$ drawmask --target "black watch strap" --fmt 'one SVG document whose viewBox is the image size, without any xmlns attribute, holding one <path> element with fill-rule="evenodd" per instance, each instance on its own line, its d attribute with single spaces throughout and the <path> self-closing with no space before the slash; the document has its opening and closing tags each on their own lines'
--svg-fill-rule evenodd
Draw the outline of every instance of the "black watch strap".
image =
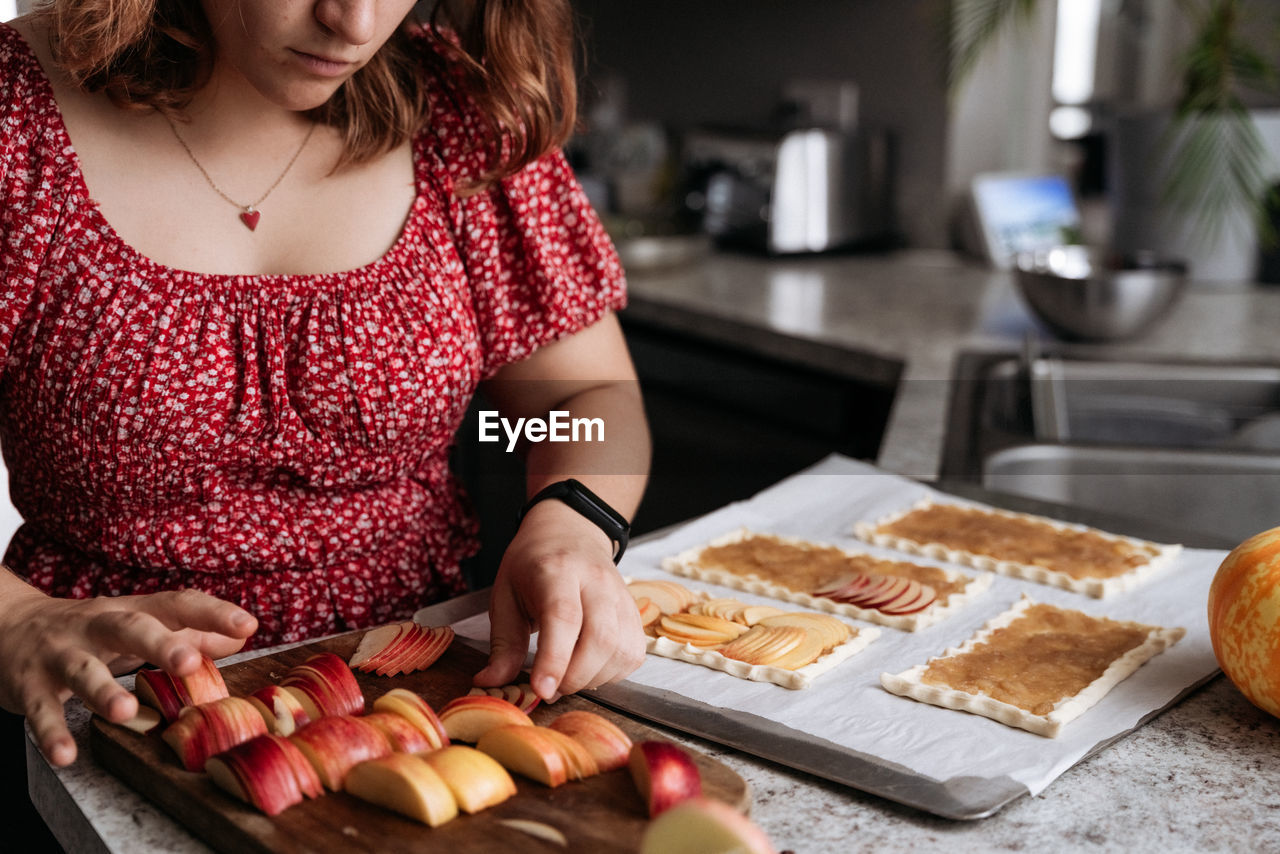
<svg viewBox="0 0 1280 854">
<path fill-rule="evenodd" d="M 624 553 L 629 540 L 630 526 L 625 518 L 580 482 L 575 479 L 566 479 L 549 485 L 530 498 L 520 511 L 518 519 L 522 520 L 532 507 L 545 499 L 558 499 L 598 526 L 613 541 L 615 548 L 613 559 L 616 565 Z"/>
</svg>

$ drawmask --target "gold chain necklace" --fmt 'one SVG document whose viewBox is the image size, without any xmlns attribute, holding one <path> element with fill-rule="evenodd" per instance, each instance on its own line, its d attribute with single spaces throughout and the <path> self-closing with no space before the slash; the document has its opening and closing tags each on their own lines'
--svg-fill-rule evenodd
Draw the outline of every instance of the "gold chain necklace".
<svg viewBox="0 0 1280 854">
<path fill-rule="evenodd" d="M 304 138 L 284 168 L 273 182 L 257 200 L 248 204 L 243 204 L 232 198 L 219 187 L 196 157 L 192 150 L 182 137 L 173 121 L 166 114 L 164 117 L 178 142 L 209 185 L 220 197 L 240 210 L 239 218 L 245 226 L 251 230 L 255 230 L 262 213 L 256 208 L 268 197 L 287 175 L 309 141 L 316 127 L 316 123 L 312 122 Z"/>
</svg>

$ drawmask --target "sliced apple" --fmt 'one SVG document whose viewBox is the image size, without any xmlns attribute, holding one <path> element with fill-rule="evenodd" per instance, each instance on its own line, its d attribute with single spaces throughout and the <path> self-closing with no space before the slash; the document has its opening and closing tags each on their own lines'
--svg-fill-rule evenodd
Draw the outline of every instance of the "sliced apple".
<svg viewBox="0 0 1280 854">
<path fill-rule="evenodd" d="M 817 660 L 827 648 L 823 635 L 816 630 L 805 630 L 805 636 L 802 642 L 787 652 L 774 658 L 769 662 L 770 666 L 791 670 L 797 670 Z"/>
<path fill-rule="evenodd" d="M 767 626 L 757 625 L 739 638 L 720 649 L 722 655 L 754 665 L 767 665 L 787 654 L 804 642 L 809 633 L 803 629 L 792 626 Z"/>
<path fill-rule="evenodd" d="M 879 607 L 882 613 L 889 615 L 903 615 L 917 613 L 931 606 L 937 599 L 937 594 L 933 587 L 923 584 L 916 584 L 914 589 L 906 591 L 896 599 Z"/>
<path fill-rule="evenodd" d="M 156 709 L 140 704 L 135 715 L 126 721 L 121 722 L 122 726 L 142 734 L 150 733 L 164 722 L 163 716 Z"/>
<path fill-rule="evenodd" d="M 372 671 L 381 676 L 395 675 L 402 672 L 416 660 L 422 652 L 433 644 L 435 637 L 423 625 L 413 622 L 403 639 L 397 642 L 395 651 L 387 654 L 381 663 Z"/>
<path fill-rule="evenodd" d="M 302 663 L 290 669 L 278 684 L 287 688 L 295 688 L 308 714 L 313 719 L 325 716 L 358 715 L 364 712 L 365 703 L 363 694 L 348 664 L 334 653 L 323 652 L 312 656 Z"/>
<path fill-rule="evenodd" d="M 641 596 L 636 600 L 641 620 L 642 628 L 646 628 L 657 622 L 662 615 L 660 607 L 647 597 Z"/>
<path fill-rule="evenodd" d="M 690 606 L 688 610 L 689 614 L 707 615 L 730 621 L 735 621 L 735 616 L 743 608 L 743 603 L 737 599 L 721 597 L 709 599 Z"/>
<path fill-rule="evenodd" d="M 505 768 L 490 756 L 472 747 L 461 745 L 452 745 L 441 749 L 420 755 L 421 759 L 431 766 L 447 784 L 461 809 L 469 815 L 502 802 L 517 793 L 516 785 Z"/>
<path fill-rule="evenodd" d="M 746 626 L 713 616 L 697 614 L 681 614 L 669 616 L 664 616 L 660 619 L 657 630 L 658 634 L 680 643 L 687 643 L 701 647 L 717 646 L 729 642 L 747 630 Z"/>
<path fill-rule="evenodd" d="M 399 636 L 408 631 L 416 624 L 410 621 L 377 627 L 366 631 L 352 656 L 348 661 L 348 665 L 354 670 L 370 672 L 377 667 L 377 663 L 372 663 L 376 658 L 381 657 L 392 647 Z"/>
<path fill-rule="evenodd" d="M 187 771 L 201 771 L 210 757 L 267 731 L 265 723 L 258 711 L 244 698 L 226 697 L 198 706 L 190 706 L 162 733 L 162 737 L 177 755 Z"/>
<path fill-rule="evenodd" d="M 172 723 L 177 720 L 183 709 L 193 705 L 191 698 L 185 686 L 163 670 L 145 669 L 138 672 L 135 679 L 135 692 L 140 702 L 160 712 L 166 722 Z"/>
<path fill-rule="evenodd" d="M 648 825 L 640 842 L 640 854 L 776 854 L 775 849 L 765 833 L 756 825 L 725 803 L 707 798 L 689 798 L 665 811 Z"/>
<path fill-rule="evenodd" d="M 468 695 L 453 699 L 441 709 L 439 716 L 451 741 L 476 742 L 490 729 L 508 724 L 513 725 L 532 726 L 533 722 L 527 714 L 505 699 L 484 695 Z"/>
<path fill-rule="evenodd" d="M 317 797 L 323 790 L 314 772 L 292 743 L 282 736 L 263 734 L 208 759 L 205 768 L 215 783 L 237 797 L 253 805 L 268 815 L 275 815 L 306 797 Z M 305 775 L 298 775 L 299 764 L 307 771 Z"/>
<path fill-rule="evenodd" d="M 885 577 L 868 573 L 847 573 L 831 580 L 814 589 L 811 595 L 836 599 L 855 593 L 862 588 Z"/>
<path fill-rule="evenodd" d="M 766 605 L 750 605 L 742 608 L 735 616 L 735 620 L 748 626 L 754 626 L 762 620 L 766 618 L 784 613 L 782 609 Z"/>
<path fill-rule="evenodd" d="M 346 773 L 358 763 L 390 754 L 392 750 L 390 743 L 378 728 L 360 717 L 342 715 L 321 718 L 302 728 L 290 738 L 312 765 L 325 788 L 334 791 L 341 789 Z"/>
<path fill-rule="evenodd" d="M 306 709 L 296 694 L 278 685 L 272 684 L 260 688 L 247 698 L 263 717 L 270 733 L 288 736 L 312 720 Z"/>
<path fill-rule="evenodd" d="M 882 605 L 891 601 L 910 589 L 913 584 L 919 584 L 911 579 L 900 576 L 881 576 L 885 580 L 874 585 L 869 585 L 856 595 L 843 597 L 845 601 L 860 608 L 877 609 Z"/>
<path fill-rule="evenodd" d="M 418 753 L 436 748 L 431 739 L 411 721 L 397 713 L 377 710 L 361 718 L 378 728 L 387 739 L 393 751 L 400 753 Z"/>
<path fill-rule="evenodd" d="M 765 617 L 757 624 L 765 626 L 794 626 L 807 630 L 817 631 L 823 639 L 825 648 L 830 649 L 848 640 L 854 633 L 852 628 L 842 621 L 829 615 L 810 612 L 787 612 Z"/>
<path fill-rule="evenodd" d="M 583 745 L 568 735 L 547 727 L 534 727 L 543 731 L 555 741 L 566 759 L 570 780 L 581 780 L 599 774 L 601 769 L 590 751 Z"/>
<path fill-rule="evenodd" d="M 482 735 L 476 744 L 476 749 L 494 758 L 507 770 L 554 788 L 564 783 L 571 778 L 569 761 L 560 744 L 548 729 L 536 726 L 504 725 L 490 729 Z"/>
<path fill-rule="evenodd" d="M 572 738 L 584 747 L 592 756 L 601 772 L 613 770 L 627 765 L 632 745 L 631 739 L 612 722 L 602 716 L 586 710 L 571 710 L 561 714 L 547 725 L 550 729 L 560 732 Z"/>
<path fill-rule="evenodd" d="M 358 798 L 396 812 L 433 827 L 437 827 L 455 818 L 458 813 L 458 803 L 447 783 L 435 769 L 420 757 L 404 754 L 394 754 L 380 758 L 368 760 L 353 767 L 344 780 L 344 790 Z"/>
<path fill-rule="evenodd" d="M 432 750 L 450 745 L 450 741 L 447 731 L 433 708 L 418 694 L 403 688 L 393 688 L 373 702 L 374 711 L 383 711 L 397 714 L 409 720 L 427 739 Z"/>
<path fill-rule="evenodd" d="M 667 615 L 683 612 L 695 601 L 695 595 L 687 588 L 676 582 L 661 580 L 632 581 L 627 587 L 635 599 L 646 598 L 659 607 L 662 614 Z"/>
<path fill-rule="evenodd" d="M 684 749 L 670 742 L 649 740 L 635 743 L 632 748 L 629 759 L 629 770 L 638 791 L 645 801 L 651 818 L 657 816 L 682 801 L 701 795 L 702 790 L 700 773 L 692 758 Z"/>
</svg>

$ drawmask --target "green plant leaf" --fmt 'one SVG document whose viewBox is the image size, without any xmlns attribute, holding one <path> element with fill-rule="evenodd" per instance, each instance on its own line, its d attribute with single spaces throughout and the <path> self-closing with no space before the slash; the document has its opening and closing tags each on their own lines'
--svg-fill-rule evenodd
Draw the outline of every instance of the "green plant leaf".
<svg viewBox="0 0 1280 854">
<path fill-rule="evenodd" d="M 1006 28 L 1015 28 L 1027 24 L 1034 16 L 1040 0 L 949 0 L 946 9 L 946 31 L 949 54 L 948 71 L 948 86 L 954 92 L 973 70 L 981 56 Z"/>
</svg>

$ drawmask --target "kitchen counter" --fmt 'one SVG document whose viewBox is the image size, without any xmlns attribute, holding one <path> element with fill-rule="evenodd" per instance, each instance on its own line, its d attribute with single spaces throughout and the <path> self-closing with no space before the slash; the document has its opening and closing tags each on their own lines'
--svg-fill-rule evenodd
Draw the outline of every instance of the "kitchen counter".
<svg viewBox="0 0 1280 854">
<path fill-rule="evenodd" d="M 872 383 L 891 385 L 901 368 L 901 379 L 877 464 L 896 473 L 929 480 L 936 476 L 945 427 L 948 386 L 955 354 L 969 348 L 1017 350 L 1028 333 L 1048 346 L 1054 342 L 1028 313 L 1016 291 L 1011 273 L 994 271 L 948 252 L 909 251 L 885 255 L 840 255 L 776 259 L 716 253 L 701 262 L 675 269 L 631 272 L 628 316 L 689 336 L 732 345 Z M 1141 339 L 1121 344 L 1091 345 L 1086 350 L 1099 355 L 1280 361 L 1280 288 L 1223 283 L 1195 283 L 1159 326 Z"/>
<path fill-rule="evenodd" d="M 1280 849 L 1280 722 L 1251 706 L 1225 679 L 1217 678 L 1142 728 L 1068 771 L 1039 796 L 1019 799 L 991 818 L 968 823 L 944 820 L 677 733 L 670 735 L 722 760 L 748 780 L 753 792 L 753 814 L 781 852 L 913 851 L 926 852 L 1050 850 L 1203 851 Z M 827 257 L 780 261 L 718 255 L 695 267 L 632 275 L 630 314 L 673 330 L 750 347 L 761 353 L 826 368 L 871 382 L 891 382 L 901 367 L 903 378 L 878 463 L 896 472 L 931 479 L 937 471 L 952 358 L 965 347 L 1017 349 L 1026 333 L 1040 334 L 1017 300 L 1009 275 L 986 270 L 946 255 L 916 252 L 884 257 Z M 69 707 L 82 756 L 71 768 L 54 770 L 30 749 L 33 800 L 70 851 L 174 852 L 206 850 L 179 827 L 94 763 L 87 751 L 87 712 L 75 701 Z M 1096 348 L 1099 353 L 1280 361 L 1280 289 L 1207 287 L 1193 289 L 1161 327 L 1137 343 Z M 476 605 L 469 600 L 447 604 L 451 610 Z"/>
</svg>

